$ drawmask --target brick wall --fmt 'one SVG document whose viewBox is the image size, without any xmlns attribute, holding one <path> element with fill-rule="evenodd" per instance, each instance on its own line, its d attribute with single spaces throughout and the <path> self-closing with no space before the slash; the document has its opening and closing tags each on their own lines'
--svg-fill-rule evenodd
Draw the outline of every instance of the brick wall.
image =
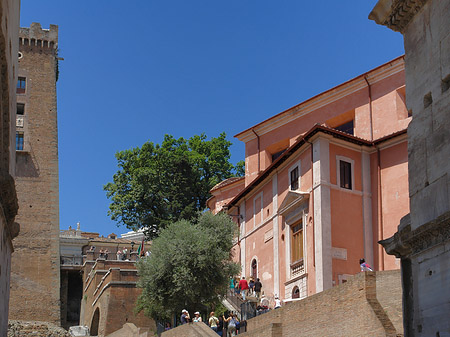
<svg viewBox="0 0 450 337">
<path fill-rule="evenodd" d="M 125 323 L 132 323 L 141 328 L 146 328 L 151 331 L 156 331 L 156 326 L 153 320 L 145 316 L 142 312 L 137 314 L 134 311 L 137 299 L 142 290 L 136 287 L 137 279 L 137 271 L 134 262 L 97 259 L 96 262 L 86 262 L 83 271 L 84 277 L 83 298 L 82 302 L 80 324 L 89 326 L 92 334 L 96 311 L 99 315 L 98 324 L 98 336 L 106 336 L 122 328 Z"/>
<path fill-rule="evenodd" d="M 15 319 L 45 321 L 60 324 L 59 231 L 59 194 L 57 117 L 56 94 L 58 26 L 51 25 L 49 30 L 45 30 L 37 23 L 33 23 L 30 28 L 21 28 L 19 32 L 19 50 L 22 56 L 19 60 L 19 76 L 27 78 L 25 91 L 17 94 L 17 102 L 25 105 L 23 128 L 17 126 L 17 130 L 24 133 L 24 142 L 23 151 L 16 151 L 16 185 L 19 204 L 19 211 L 16 220 L 21 225 L 21 232 L 14 241 L 15 251 L 12 256 L 11 281 L 10 318 Z"/>
<path fill-rule="evenodd" d="M 287 337 L 312 336 L 393 336 L 402 335 L 403 328 L 401 311 L 402 303 L 400 271 L 372 272 L 360 273 L 351 278 L 345 283 L 341 285 L 299 301 L 288 303 L 284 307 L 256 317 L 247 321 L 247 333 L 242 334 L 242 337 L 279 336 Z"/>
<path fill-rule="evenodd" d="M 0 76 L 0 192 L 0 336 L 6 336 L 9 306 L 11 254 L 13 250 L 12 240 L 18 233 L 18 227 L 14 221 L 18 206 L 14 181 L 15 153 L 14 147 L 15 135 L 15 127 L 16 87 L 18 39 L 19 15 L 20 2 L 11 0 L 0 0 L 0 65 L 2 70 Z"/>
</svg>

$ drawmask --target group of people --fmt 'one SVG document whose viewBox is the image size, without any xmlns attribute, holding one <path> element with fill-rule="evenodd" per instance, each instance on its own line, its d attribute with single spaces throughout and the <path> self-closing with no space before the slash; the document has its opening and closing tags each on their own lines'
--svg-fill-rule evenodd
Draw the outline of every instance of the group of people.
<svg viewBox="0 0 450 337">
<path fill-rule="evenodd" d="M 245 302 L 246 300 L 246 296 L 249 295 L 255 296 L 259 300 L 261 297 L 262 284 L 259 278 L 256 278 L 256 282 L 251 276 L 248 283 L 244 276 L 240 280 L 238 279 L 230 278 L 230 290 L 236 294 L 240 294 Z"/>
<path fill-rule="evenodd" d="M 207 325 L 220 336 L 222 336 L 225 328 L 228 334 L 228 337 L 232 337 L 236 335 L 239 331 L 240 327 L 240 322 L 237 316 L 233 313 L 231 313 L 226 317 L 223 315 L 216 318 L 214 310 L 209 314 Z M 194 322 L 201 322 L 203 321 L 199 311 L 195 312 L 192 318 L 187 310 L 183 308 L 180 320 L 182 325 L 187 323 Z"/>
</svg>

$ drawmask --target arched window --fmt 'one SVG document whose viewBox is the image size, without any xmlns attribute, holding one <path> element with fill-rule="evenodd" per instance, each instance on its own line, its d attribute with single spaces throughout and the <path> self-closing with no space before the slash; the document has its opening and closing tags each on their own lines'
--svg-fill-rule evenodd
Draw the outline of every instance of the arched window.
<svg viewBox="0 0 450 337">
<path fill-rule="evenodd" d="M 91 324 L 90 333 L 93 336 L 97 336 L 98 334 L 99 323 L 100 315 L 99 308 L 97 308 L 94 313 Z"/>
<path fill-rule="evenodd" d="M 298 287 L 296 285 L 293 289 L 292 293 L 292 297 L 293 299 L 298 298 L 300 298 L 300 292 Z"/>
<path fill-rule="evenodd" d="M 251 275 L 255 280 L 257 277 L 257 263 L 256 259 L 253 259 L 251 265 Z"/>
</svg>

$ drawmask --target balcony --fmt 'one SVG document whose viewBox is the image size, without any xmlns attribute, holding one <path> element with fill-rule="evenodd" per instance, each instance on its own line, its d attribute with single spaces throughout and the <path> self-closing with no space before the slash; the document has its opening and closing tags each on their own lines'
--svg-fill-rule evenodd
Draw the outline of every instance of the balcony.
<svg viewBox="0 0 450 337">
<path fill-rule="evenodd" d="M 303 258 L 297 261 L 296 261 L 290 265 L 291 271 L 291 278 L 301 275 L 305 273 L 304 264 L 304 260 Z"/>
</svg>

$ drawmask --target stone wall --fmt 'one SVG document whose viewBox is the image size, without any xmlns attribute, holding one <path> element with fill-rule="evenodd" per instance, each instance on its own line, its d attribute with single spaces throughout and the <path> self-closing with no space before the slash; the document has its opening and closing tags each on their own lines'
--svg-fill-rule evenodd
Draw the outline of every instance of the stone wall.
<svg viewBox="0 0 450 337">
<path fill-rule="evenodd" d="M 369 17 L 377 22 L 403 34 L 405 50 L 406 104 L 413 117 L 408 129 L 408 144 L 410 215 L 403 218 L 394 236 L 381 242 L 388 253 L 401 258 L 402 269 L 404 310 L 404 327 L 406 336 L 439 336 L 450 335 L 450 324 L 448 320 L 450 309 L 450 291 L 448 285 L 450 278 L 450 131 L 450 0 L 379 0 Z"/>
<path fill-rule="evenodd" d="M 59 217 L 59 192 L 56 88 L 58 57 L 57 53 L 58 27 L 51 25 L 49 30 L 42 29 L 40 24 L 34 22 L 30 28 L 21 28 L 19 34 L 19 76 L 26 78 L 26 87 L 17 96 L 17 102 L 25 105 L 23 120 L 23 126 L 17 126 L 17 132 L 23 132 L 24 138 L 23 150 L 16 152 L 16 185 L 19 204 L 19 211 L 16 220 L 21 226 L 21 233 L 14 241 L 15 251 L 12 256 L 10 315 L 11 319 L 47 321 L 60 325 L 60 300 Z"/>
<path fill-rule="evenodd" d="M 17 66 L 18 38 L 20 1 L 6 0 L 0 0 L 0 65 L 2 70 L 0 76 L 0 336 L 6 336 L 8 317 L 10 289 L 10 277 L 11 255 L 13 251 L 12 239 L 18 234 L 19 226 L 14 222 L 18 207 L 17 199 L 14 181 L 15 167 L 15 121 Z"/>
<path fill-rule="evenodd" d="M 299 301 L 289 303 L 281 308 L 256 317 L 247 321 L 247 332 L 241 335 L 242 337 L 279 336 L 288 337 L 311 336 L 394 336 L 401 335 L 403 330 L 401 310 L 401 288 L 400 271 L 394 271 L 372 272 L 360 273 L 349 279 L 346 283 Z"/>
<path fill-rule="evenodd" d="M 218 335 L 209 327 L 203 322 L 198 323 L 191 323 L 182 325 L 170 330 L 163 332 L 161 336 L 164 337 L 181 337 L 179 336 L 188 337 L 197 337 L 201 336 L 210 337 L 217 337 Z M 260 337 L 264 335 L 259 335 Z"/>
<path fill-rule="evenodd" d="M 70 337 L 71 335 L 65 330 L 59 327 L 47 322 L 31 321 L 24 321 L 10 320 L 8 326 L 8 337 L 23 337 L 27 336 L 40 337 Z"/>
</svg>

